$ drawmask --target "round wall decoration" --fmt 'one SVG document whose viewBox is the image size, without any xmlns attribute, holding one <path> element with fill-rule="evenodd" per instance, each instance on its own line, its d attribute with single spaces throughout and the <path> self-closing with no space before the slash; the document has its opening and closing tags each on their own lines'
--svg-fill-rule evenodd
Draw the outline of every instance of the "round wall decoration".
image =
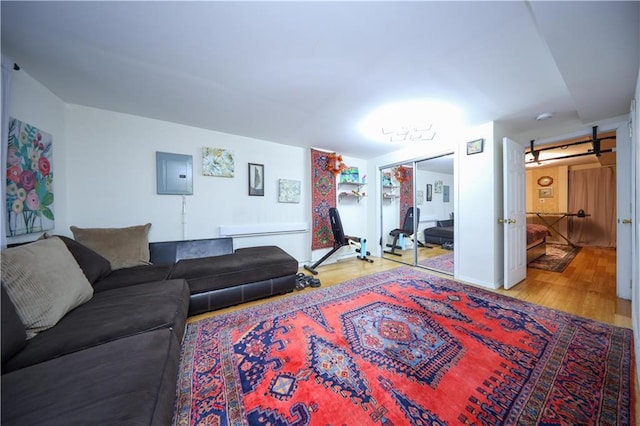
<svg viewBox="0 0 640 426">
<path fill-rule="evenodd" d="M 553 178 L 549 176 L 543 176 L 539 178 L 537 182 L 539 186 L 541 186 L 545 187 L 551 185 L 553 182 Z"/>
</svg>

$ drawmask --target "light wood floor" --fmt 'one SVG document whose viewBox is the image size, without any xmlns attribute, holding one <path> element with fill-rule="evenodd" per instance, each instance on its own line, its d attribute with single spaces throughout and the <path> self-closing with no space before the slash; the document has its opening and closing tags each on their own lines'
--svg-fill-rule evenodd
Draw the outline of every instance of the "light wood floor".
<svg viewBox="0 0 640 426">
<path fill-rule="evenodd" d="M 584 247 L 563 273 L 551 272 L 529 268 L 526 279 L 509 290 L 498 289 L 498 293 L 602 322 L 623 327 L 631 328 L 631 302 L 616 298 L 616 256 L 615 249 Z M 373 273 L 398 267 L 404 265 L 395 261 L 375 257 L 371 257 L 375 262 L 369 263 L 353 258 L 335 263 L 322 265 L 317 268 L 318 273 L 317 278 L 321 280 L 322 288 Z M 301 291 L 248 303 L 189 318 L 190 321 L 252 306 L 292 295 L 317 290 L 311 287 Z M 310 275 L 308 271 L 300 267 L 300 272 Z"/>
</svg>

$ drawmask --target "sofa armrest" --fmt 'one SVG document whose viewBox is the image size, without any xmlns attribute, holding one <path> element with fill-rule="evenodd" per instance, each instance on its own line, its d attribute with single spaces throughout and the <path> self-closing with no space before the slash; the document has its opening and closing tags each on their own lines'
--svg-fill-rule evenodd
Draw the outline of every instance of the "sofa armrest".
<svg viewBox="0 0 640 426">
<path fill-rule="evenodd" d="M 440 220 L 436 222 L 438 228 L 439 227 L 452 227 L 454 226 L 454 222 L 451 218 L 450 220 Z"/>
</svg>

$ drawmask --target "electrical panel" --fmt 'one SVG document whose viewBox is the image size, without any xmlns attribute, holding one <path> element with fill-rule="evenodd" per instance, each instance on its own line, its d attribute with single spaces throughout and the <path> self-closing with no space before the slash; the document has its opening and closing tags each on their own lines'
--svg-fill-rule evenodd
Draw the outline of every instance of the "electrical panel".
<svg viewBox="0 0 640 426">
<path fill-rule="evenodd" d="M 189 155 L 176 154 L 161 152 L 156 152 L 157 180 L 157 194 L 166 195 L 193 195 L 193 158 Z"/>
</svg>

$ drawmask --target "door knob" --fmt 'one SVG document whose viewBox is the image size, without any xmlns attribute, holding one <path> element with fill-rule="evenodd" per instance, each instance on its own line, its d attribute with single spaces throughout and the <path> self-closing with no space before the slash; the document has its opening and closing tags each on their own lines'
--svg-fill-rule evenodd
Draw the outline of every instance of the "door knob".
<svg viewBox="0 0 640 426">
<path fill-rule="evenodd" d="M 623 219 L 622 222 L 622 224 L 631 224 L 632 222 L 632 220 L 628 219 Z"/>
<path fill-rule="evenodd" d="M 510 219 L 509 220 L 508 218 L 507 223 L 510 224 L 516 223 L 516 220 Z"/>
<path fill-rule="evenodd" d="M 503 219 L 498 219 L 498 223 L 500 224 L 504 224 L 505 222 L 505 220 Z"/>
</svg>

